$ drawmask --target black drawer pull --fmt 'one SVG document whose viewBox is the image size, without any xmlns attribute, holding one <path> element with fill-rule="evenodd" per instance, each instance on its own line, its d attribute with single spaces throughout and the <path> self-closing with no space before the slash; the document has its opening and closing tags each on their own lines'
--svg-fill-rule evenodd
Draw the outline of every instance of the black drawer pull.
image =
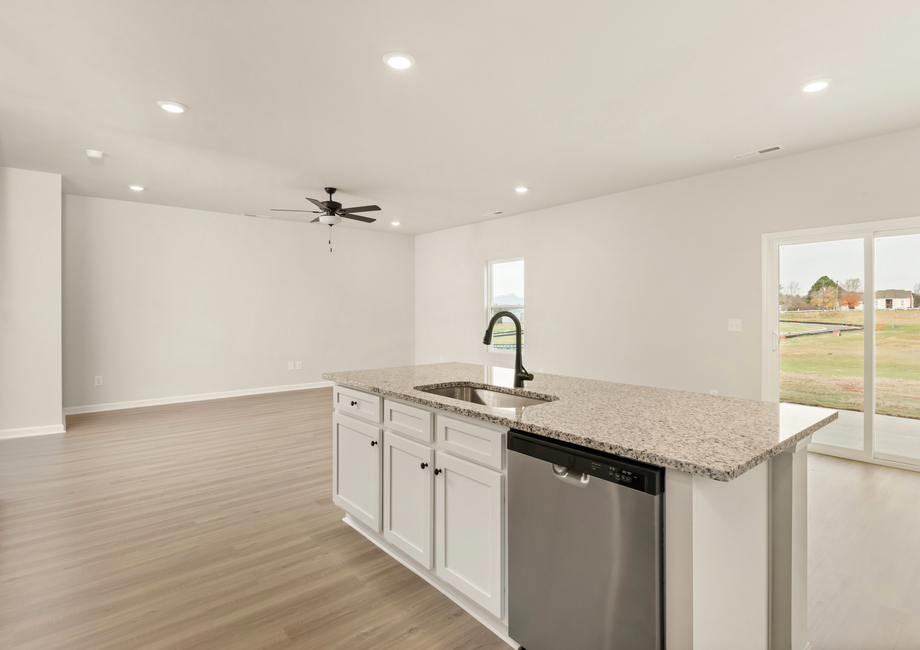
<svg viewBox="0 0 920 650">
<path fill-rule="evenodd" d="M 371 442 L 371 446 L 374 446 L 378 444 L 377 441 L 373 440 Z"/>
<path fill-rule="evenodd" d="M 357 406 L 358 404 L 358 402 L 356 401 L 351 401 L 350 404 L 352 406 Z"/>
<path fill-rule="evenodd" d="M 433 470 L 435 475 L 439 475 L 442 471 L 441 469 L 437 468 Z"/>
<path fill-rule="evenodd" d="M 421 465 L 421 469 L 426 469 L 428 465 L 428 463 L 422 462 Z"/>
</svg>

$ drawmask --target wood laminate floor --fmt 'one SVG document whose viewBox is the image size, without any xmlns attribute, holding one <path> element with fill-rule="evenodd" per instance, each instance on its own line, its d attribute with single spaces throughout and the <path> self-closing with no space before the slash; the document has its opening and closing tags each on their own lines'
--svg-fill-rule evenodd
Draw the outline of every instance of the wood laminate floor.
<svg viewBox="0 0 920 650">
<path fill-rule="evenodd" d="M 815 650 L 920 650 L 920 473 L 809 453 L 809 523 L 809 640 Z"/>
<path fill-rule="evenodd" d="M 508 649 L 507 645 L 437 591 L 342 522 L 342 513 L 331 501 L 331 389 L 319 389 L 68 417 L 68 434 L 0 441 L 0 648 L 14 650 L 207 649 L 244 650 Z"/>
</svg>

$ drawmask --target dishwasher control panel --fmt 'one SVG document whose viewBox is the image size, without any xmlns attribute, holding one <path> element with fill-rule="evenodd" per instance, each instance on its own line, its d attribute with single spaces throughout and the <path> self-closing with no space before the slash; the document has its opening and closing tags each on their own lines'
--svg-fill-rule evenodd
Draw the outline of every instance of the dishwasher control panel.
<svg viewBox="0 0 920 650">
<path fill-rule="evenodd" d="M 507 445 L 509 450 L 525 454 L 568 469 L 571 472 L 580 473 L 654 495 L 661 494 L 664 490 L 664 469 L 659 467 L 586 448 L 520 431 L 511 430 Z"/>
</svg>

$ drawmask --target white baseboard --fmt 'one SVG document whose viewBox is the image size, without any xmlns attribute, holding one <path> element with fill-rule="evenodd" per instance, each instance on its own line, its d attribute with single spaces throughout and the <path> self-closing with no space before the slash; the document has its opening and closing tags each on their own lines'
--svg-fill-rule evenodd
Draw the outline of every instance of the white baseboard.
<svg viewBox="0 0 920 650">
<path fill-rule="evenodd" d="M 53 425 L 21 428 L 0 430 L 0 439 L 8 439 L 30 437 L 53 434 L 58 434 L 65 433 L 65 426 L 61 424 L 59 425 Z"/>
<path fill-rule="evenodd" d="M 189 395 L 161 398 L 110 403 L 71 407 L 65 407 L 63 411 L 65 416 L 70 415 L 154 406 L 229 398 L 234 397 L 309 389 L 327 387 L 335 385 L 330 381 L 319 381 L 310 383 L 230 391 L 193 395 Z"/>
</svg>

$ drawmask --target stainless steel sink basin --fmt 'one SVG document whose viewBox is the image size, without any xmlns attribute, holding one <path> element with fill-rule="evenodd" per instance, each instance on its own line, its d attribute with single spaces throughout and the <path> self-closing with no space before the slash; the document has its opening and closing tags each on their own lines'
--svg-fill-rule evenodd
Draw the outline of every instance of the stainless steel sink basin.
<svg viewBox="0 0 920 650">
<path fill-rule="evenodd" d="M 451 386 L 438 388 L 426 388 L 420 387 L 416 390 L 432 394 L 496 408 L 505 408 L 516 409 L 550 402 L 554 399 L 543 399 L 528 397 L 505 393 L 487 389 L 467 386 Z"/>
</svg>

